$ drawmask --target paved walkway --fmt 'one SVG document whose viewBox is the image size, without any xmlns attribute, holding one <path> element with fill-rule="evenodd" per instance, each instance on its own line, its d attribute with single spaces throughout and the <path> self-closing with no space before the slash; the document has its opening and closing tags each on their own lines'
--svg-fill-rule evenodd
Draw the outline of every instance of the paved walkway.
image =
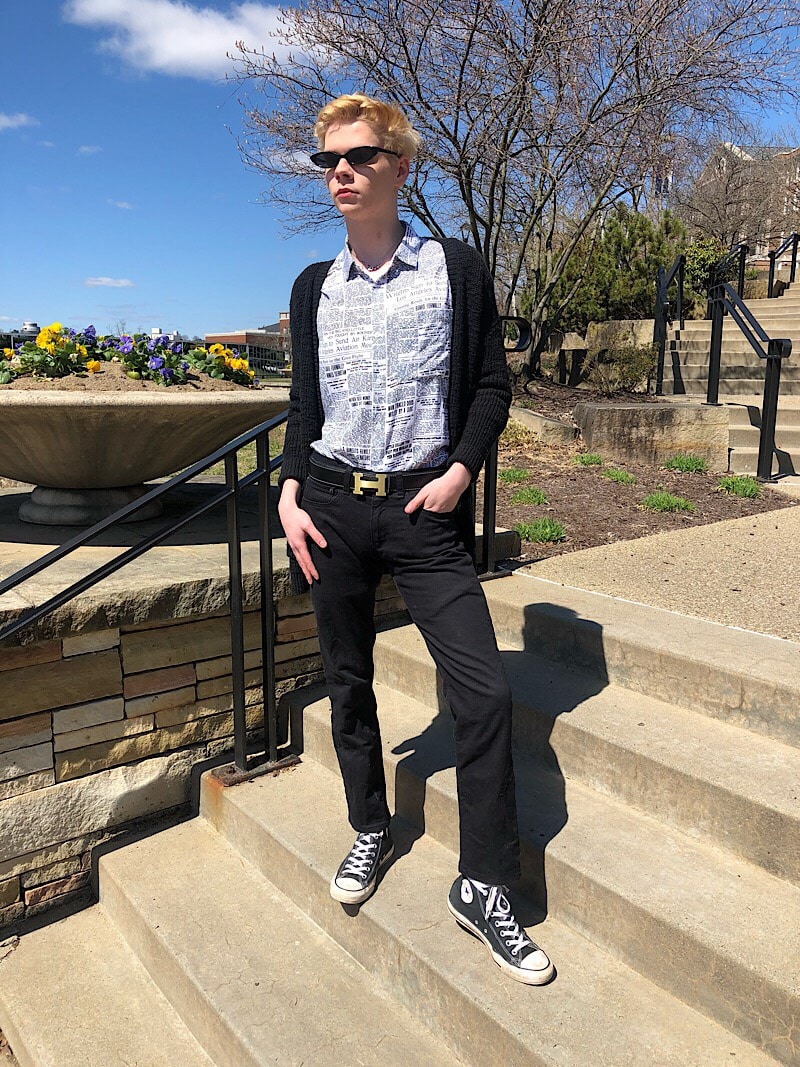
<svg viewBox="0 0 800 1067">
<path fill-rule="evenodd" d="M 774 512 L 650 536 L 558 556 L 531 565 L 521 571 L 568 586 L 577 587 L 800 642 L 800 505 Z"/>
</svg>

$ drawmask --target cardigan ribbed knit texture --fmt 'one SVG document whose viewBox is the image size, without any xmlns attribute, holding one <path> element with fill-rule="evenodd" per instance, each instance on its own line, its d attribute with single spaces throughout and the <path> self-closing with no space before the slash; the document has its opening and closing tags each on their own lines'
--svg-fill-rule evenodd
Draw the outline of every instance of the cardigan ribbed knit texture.
<svg viewBox="0 0 800 1067">
<path fill-rule="evenodd" d="M 448 402 L 450 449 L 448 465 L 460 461 L 475 480 L 493 443 L 507 423 L 511 391 L 492 279 L 480 255 L 458 239 L 446 238 L 441 241 L 450 281 L 453 311 Z M 308 475 L 310 444 L 320 438 L 324 415 L 320 391 L 316 318 L 322 287 L 333 260 L 310 265 L 295 281 L 290 304 L 293 373 L 280 483 L 290 478 L 303 483 Z M 474 549 L 474 533 L 469 512 L 469 493 L 465 493 L 458 507 L 459 521 L 468 549 Z M 290 569 L 293 591 L 301 592 L 309 587 L 290 551 Z"/>
</svg>

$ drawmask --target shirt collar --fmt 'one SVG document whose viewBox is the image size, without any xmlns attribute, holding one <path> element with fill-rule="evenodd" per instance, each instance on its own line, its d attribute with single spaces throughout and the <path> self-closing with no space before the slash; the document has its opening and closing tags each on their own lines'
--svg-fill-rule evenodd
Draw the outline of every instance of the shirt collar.
<svg viewBox="0 0 800 1067">
<path fill-rule="evenodd" d="M 400 261 L 413 270 L 418 267 L 419 252 L 423 242 L 409 221 L 404 221 L 405 231 L 403 237 L 394 254 L 393 261 Z M 352 275 L 353 269 L 360 270 L 352 254 L 346 240 L 343 250 L 340 254 L 343 277 L 346 282 Z"/>
</svg>

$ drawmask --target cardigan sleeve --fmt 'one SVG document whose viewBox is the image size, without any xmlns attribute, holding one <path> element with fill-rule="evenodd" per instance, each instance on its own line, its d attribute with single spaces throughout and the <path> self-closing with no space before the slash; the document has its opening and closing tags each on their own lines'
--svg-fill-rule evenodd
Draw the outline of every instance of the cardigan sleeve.
<svg viewBox="0 0 800 1067">
<path fill-rule="evenodd" d="M 498 313 L 492 279 L 483 261 L 474 250 L 470 250 L 476 270 L 468 283 L 480 310 L 477 323 L 470 329 L 473 335 L 465 339 L 467 346 L 471 396 L 468 404 L 462 433 L 449 459 L 449 464 L 460 461 L 476 479 L 491 447 L 506 425 L 512 396 L 512 391 L 503 342 L 502 326 Z"/>
</svg>

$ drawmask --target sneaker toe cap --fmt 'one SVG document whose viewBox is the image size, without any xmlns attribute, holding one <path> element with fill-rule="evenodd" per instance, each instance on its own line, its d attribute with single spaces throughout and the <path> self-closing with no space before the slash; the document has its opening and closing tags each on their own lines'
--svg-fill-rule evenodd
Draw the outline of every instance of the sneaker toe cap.
<svg viewBox="0 0 800 1067">
<path fill-rule="evenodd" d="M 533 972 L 547 970 L 551 965 L 549 958 L 543 950 L 537 948 L 533 951 L 527 954 L 520 964 L 520 969 Z"/>
<path fill-rule="evenodd" d="M 363 883 L 353 877 L 347 876 L 337 876 L 335 879 L 335 883 L 337 887 L 343 890 L 351 892 L 356 892 L 363 889 L 364 887 Z"/>
</svg>

